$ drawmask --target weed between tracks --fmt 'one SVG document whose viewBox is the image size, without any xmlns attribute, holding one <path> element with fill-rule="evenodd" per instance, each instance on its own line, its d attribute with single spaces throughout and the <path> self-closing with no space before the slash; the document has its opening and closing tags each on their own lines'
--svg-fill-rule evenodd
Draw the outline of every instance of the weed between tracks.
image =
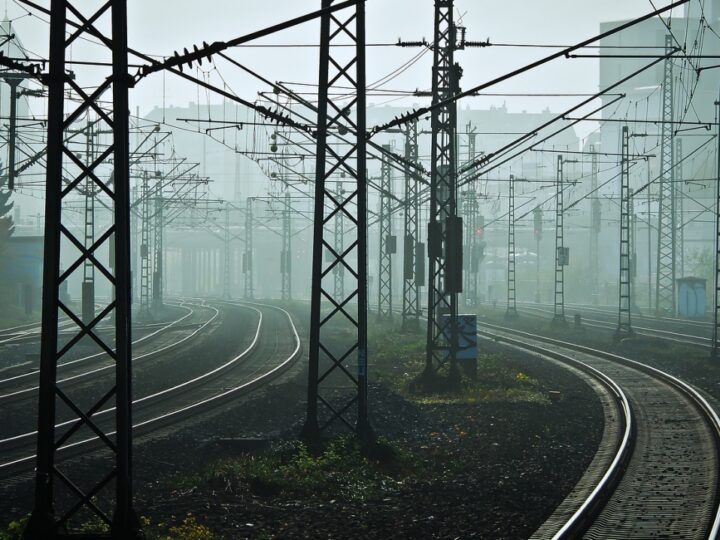
<svg viewBox="0 0 720 540">
<path fill-rule="evenodd" d="M 371 380 L 386 385 L 409 401 L 421 404 L 446 404 L 513 403 L 525 402 L 543 404 L 549 404 L 547 393 L 537 379 L 528 374 L 511 368 L 502 354 L 479 354 L 476 381 L 463 375 L 459 388 L 452 389 L 442 388 L 442 381 L 435 389 L 423 390 L 415 382 L 424 369 L 425 353 L 425 342 L 422 335 L 414 334 L 401 334 L 387 331 L 387 327 L 371 326 L 368 342 L 373 345 L 369 355 L 373 362 L 369 369 Z"/>
<path fill-rule="evenodd" d="M 183 490 L 202 484 L 215 491 L 227 493 L 240 493 L 248 490 L 257 496 L 299 499 L 324 499 L 336 497 L 346 500 L 364 500 L 395 489 L 410 477 L 415 477 L 421 470 L 415 455 L 404 449 L 385 440 L 380 440 L 370 453 L 363 453 L 355 438 L 342 437 L 325 442 L 326 446 L 318 456 L 314 456 L 301 441 L 284 441 L 268 452 L 259 455 L 245 454 L 235 458 L 224 459 L 211 465 L 207 470 L 197 475 L 179 480 L 177 488 Z"/>
</svg>

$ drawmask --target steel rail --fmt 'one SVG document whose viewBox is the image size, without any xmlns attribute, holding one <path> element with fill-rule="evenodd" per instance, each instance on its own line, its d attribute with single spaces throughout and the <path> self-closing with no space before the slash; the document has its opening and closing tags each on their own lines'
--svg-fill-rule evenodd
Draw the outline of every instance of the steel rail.
<svg viewBox="0 0 720 540">
<path fill-rule="evenodd" d="M 715 410 L 709 403 L 702 393 L 687 383 L 663 371 L 638 361 L 600 350 L 548 337 L 484 322 L 478 322 L 479 326 L 521 337 L 520 341 L 486 330 L 479 330 L 477 335 L 483 335 L 499 341 L 515 341 L 530 350 L 536 346 L 528 344 L 527 340 L 545 343 L 605 360 L 631 368 L 650 376 L 666 384 L 677 391 L 689 400 L 701 414 L 714 436 L 715 458 L 717 462 L 720 451 L 720 418 Z M 708 538 L 716 538 L 720 529 L 720 494 L 716 485 L 714 497 L 712 523 L 708 532 Z M 563 527 L 554 538 L 577 538 L 577 531 L 569 520 L 567 528 Z M 572 519 L 573 523 L 587 522 L 588 516 L 574 515 Z"/>
<path fill-rule="evenodd" d="M 272 380 L 292 366 L 300 355 L 302 349 L 300 338 L 289 313 L 279 307 L 261 304 L 251 304 L 281 311 L 288 319 L 295 344 L 292 353 L 279 364 L 261 375 L 220 393 L 163 414 L 133 424 L 133 429 L 142 431 L 156 429 L 168 424 L 177 422 L 220 405 L 230 398 L 251 391 Z M 133 405 L 139 403 L 168 397 L 170 389 L 176 394 L 185 392 L 191 386 L 199 386 L 221 374 L 217 368 L 203 375 L 182 383 L 166 390 L 133 401 Z M 4 463 L 0 463 L 0 475 L 23 471 L 34 462 L 35 455 L 29 455 Z M 67 454 L 81 453 L 99 441 L 99 437 L 91 437 L 60 447 L 57 451 Z M 253 340 L 246 349 L 224 365 L 222 372 L 227 371 L 231 364 L 236 364 L 245 359 L 256 349 L 260 333 L 262 316 L 258 324 Z M 0 446 L 11 441 L 15 443 L 20 437 L 34 436 L 34 432 L 9 439 L 0 440 Z M 244 304 L 223 302 L 233 306 L 248 307 Z M 111 436 L 116 432 L 110 431 L 105 434 Z"/>
</svg>

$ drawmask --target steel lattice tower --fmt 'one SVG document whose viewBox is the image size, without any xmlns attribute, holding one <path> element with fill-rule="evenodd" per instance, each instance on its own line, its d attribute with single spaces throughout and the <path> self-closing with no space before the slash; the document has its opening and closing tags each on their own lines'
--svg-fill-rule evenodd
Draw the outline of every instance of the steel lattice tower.
<svg viewBox="0 0 720 540">
<path fill-rule="evenodd" d="M 39 389 L 37 453 L 34 508 L 24 538 L 56 538 L 80 511 L 90 511 L 111 528 L 115 538 L 137 538 L 139 529 L 132 506 L 131 457 L 131 364 L 129 142 L 128 87 L 127 7 L 125 0 L 109 0 L 88 14 L 67 0 L 54 0 L 50 5 L 50 40 L 48 90 L 48 106 L 43 300 Z M 88 407 L 86 395 L 77 396 L 57 381 L 57 367 L 86 335 L 95 342 L 115 364 L 115 378 L 96 403 Z M 96 231 L 96 239 L 89 249 L 65 225 L 65 203 L 77 194 L 88 175 L 106 199 L 113 215 L 105 231 Z M 89 258 L 116 293 L 89 324 L 84 323 L 61 298 L 61 287 Z M 89 164 L 65 142 L 70 126 L 91 109 L 99 112 L 99 122 L 112 130 L 112 143 Z M 58 449 L 86 436 L 96 436 L 110 457 L 110 468 L 91 479 L 92 472 L 84 472 L 82 488 L 74 477 L 77 462 L 67 462 L 62 468 L 55 458 Z M 82 71 L 71 77 L 65 67 L 69 50 L 78 39 L 99 38 L 105 43 L 111 43 L 111 63 L 92 72 L 97 79 Z M 58 339 L 58 319 L 60 311 L 75 324 L 76 334 L 61 345 Z M 80 254 L 61 272 L 61 247 L 66 241 Z M 73 418 L 66 427 L 55 426 L 58 400 Z M 115 422 L 99 425 L 93 416 L 113 402 L 115 407 L 110 416 Z M 114 487 L 114 508 L 107 508 L 94 497 Z M 111 265 L 99 261 L 95 253 L 105 245 L 111 248 Z M 97 335 L 95 326 L 105 319 L 112 320 L 113 329 Z M 112 168 L 111 180 L 102 181 L 102 167 Z M 106 112 L 97 101 L 102 98 L 105 103 L 112 99 L 111 112 Z M 62 500 L 58 500 L 58 481 L 65 489 Z M 111 36 L 104 36 L 96 25 L 111 30 Z M 74 101 L 65 101 L 67 92 L 72 92 Z"/>
<path fill-rule="evenodd" d="M 564 245 L 564 195 L 563 162 L 562 156 L 558 156 L 557 163 L 556 198 L 555 241 L 555 279 L 554 302 L 554 316 L 552 321 L 553 325 L 560 326 L 565 326 L 567 323 L 564 311 L 564 267 L 567 263 L 566 256 L 566 249 Z"/>
<path fill-rule="evenodd" d="M 711 352 L 711 358 L 716 361 L 720 354 L 720 98 L 716 101 L 718 120 L 716 136 L 717 140 L 716 169 L 717 168 L 716 190 L 715 219 L 715 249 L 714 272 L 713 295 L 713 326 Z"/>
<path fill-rule="evenodd" d="M 344 249 L 344 222 L 343 215 L 340 211 L 335 217 L 333 231 L 334 236 L 333 240 L 335 249 L 337 253 L 343 253 Z M 333 288 L 335 298 L 343 298 L 345 289 L 345 269 L 343 265 L 336 265 L 333 271 L 333 279 L 334 283 Z M 336 187 L 335 194 L 339 205 L 344 201 L 345 193 L 342 182 L 336 182 Z"/>
<path fill-rule="evenodd" d="M 464 249 L 469 251 L 470 257 L 465 260 L 464 285 L 463 289 L 465 304 L 471 306 L 476 306 L 478 302 L 478 284 L 479 262 L 477 231 L 479 224 L 479 207 L 477 193 L 477 179 L 473 178 L 470 182 L 466 190 L 462 192 L 462 210 L 465 223 L 465 236 Z M 476 129 L 469 121 L 467 125 L 468 145 L 468 164 L 476 159 Z"/>
<path fill-rule="evenodd" d="M 290 193 L 286 185 L 284 196 L 284 206 L 282 214 L 282 240 L 281 263 L 281 300 L 288 301 L 292 299 L 292 238 L 292 224 L 291 220 L 292 214 L 292 210 L 290 198 Z"/>
<path fill-rule="evenodd" d="M 245 251 L 243 263 L 244 279 L 244 299 L 249 300 L 254 299 L 254 284 L 253 261 L 253 199 L 250 197 L 246 199 L 245 224 Z"/>
<path fill-rule="evenodd" d="M 516 306 L 516 297 L 515 246 L 515 179 L 513 175 L 509 176 L 509 198 L 508 221 L 508 251 L 507 274 L 507 307 L 505 317 L 507 319 L 514 319 L 518 317 Z"/>
<path fill-rule="evenodd" d="M 150 313 L 150 298 L 151 292 L 150 269 L 150 232 L 151 226 L 150 203 L 150 193 L 148 171 L 143 171 L 141 190 L 141 217 L 140 274 L 140 315 L 143 317 L 149 317 Z"/>
<path fill-rule="evenodd" d="M 685 233 L 684 210 L 684 202 L 685 196 L 682 187 L 684 185 L 683 162 L 683 146 L 681 137 L 675 137 L 675 147 L 673 185 L 676 206 L 675 211 L 675 222 L 677 229 L 677 245 L 675 251 L 676 261 L 679 261 L 679 269 L 680 277 L 684 277 L 684 261 Z"/>
<path fill-rule="evenodd" d="M 85 324 L 89 324 L 95 317 L 95 266 L 88 258 L 83 265 L 82 300 L 82 319 Z M 95 186 L 92 178 L 88 176 L 85 182 L 84 204 L 85 202 L 84 215 L 84 245 L 86 249 L 90 249 L 95 240 Z M 95 154 L 94 147 L 94 126 L 88 118 L 86 129 L 86 163 L 93 163 Z"/>
<path fill-rule="evenodd" d="M 664 68 L 662 104 L 661 151 L 661 166 L 659 188 L 658 233 L 657 269 L 656 278 L 656 311 L 658 315 L 675 315 L 675 277 L 676 272 L 675 245 L 676 239 L 675 220 L 674 156 L 673 133 L 674 106 L 673 97 L 673 60 L 669 57 L 664 60 Z M 674 49 L 671 35 L 667 35 L 665 39 L 665 54 L 671 54 Z"/>
<path fill-rule="evenodd" d="M 371 437 L 367 399 L 367 204 L 366 147 L 365 2 L 360 2 L 350 7 L 321 17 L 315 194 L 307 415 L 302 436 L 315 443 L 324 431 L 336 423 L 343 424 L 365 441 Z M 336 297 L 330 281 L 333 270 L 339 266 L 348 273 L 350 285 L 348 291 Z M 340 252 L 332 241 L 334 223 L 342 215 L 347 226 L 344 233 L 349 240 Z M 330 189 L 330 178 L 341 170 L 346 176 L 347 194 L 340 200 Z M 328 136 L 335 132 L 352 133 L 350 145 L 336 152 L 328 142 Z M 328 385 L 349 387 L 350 393 L 330 399 L 323 389 Z M 337 342 L 337 326 L 349 329 L 346 340 Z M 336 93 L 353 96 L 342 103 L 336 100 Z M 323 0 L 322 8 L 330 8 L 334 0 Z M 351 414 L 356 406 L 357 413 L 354 422 Z"/>
<path fill-rule="evenodd" d="M 601 228 L 601 204 L 597 193 L 598 187 L 598 158 L 595 146 L 591 145 L 590 150 L 591 154 L 591 191 L 590 216 L 590 237 L 589 241 L 590 259 L 590 288 L 593 304 L 598 304 L 599 286 L 599 260 L 598 256 L 599 244 L 599 236 Z"/>
<path fill-rule="evenodd" d="M 406 163 L 404 172 L 405 190 L 403 265 L 403 291 L 402 332 L 416 332 L 419 328 L 419 321 L 421 313 L 420 304 L 420 288 L 423 284 L 419 281 L 420 277 L 417 266 L 424 263 L 424 254 L 419 252 L 418 238 L 419 234 L 419 216 L 420 202 L 418 190 L 418 184 L 410 168 Z M 418 163 L 418 138 L 417 121 L 407 124 L 405 131 L 405 151 L 404 156 L 407 163 Z"/>
<path fill-rule="evenodd" d="M 425 377 L 434 377 L 440 369 L 447 365 L 453 380 L 459 376 L 457 365 L 458 329 L 457 321 L 458 305 L 458 294 L 462 288 L 462 221 L 457 215 L 456 150 L 457 124 L 457 103 L 454 101 L 433 109 L 431 123 L 432 139 L 430 217 L 428 228 L 428 245 L 429 267 L 427 345 Z M 454 53 L 457 47 L 456 27 L 454 23 L 454 0 L 435 0 L 433 81 L 432 86 L 433 104 L 441 103 L 455 95 L 459 90 L 460 67 L 454 62 Z"/>
<path fill-rule="evenodd" d="M 632 201 L 630 189 L 629 158 L 629 131 L 627 126 L 623 126 L 621 142 L 620 183 L 620 242 L 618 325 L 615 334 L 615 339 L 619 339 L 633 334 L 631 322 L 632 298 L 632 268 L 631 215 Z"/>
<path fill-rule="evenodd" d="M 232 255 L 231 246 L 230 215 L 230 204 L 226 204 L 224 211 L 224 222 L 225 228 L 223 238 L 223 299 L 231 299 L 231 259 Z"/>
<path fill-rule="evenodd" d="M 392 319 L 393 300 L 392 295 L 392 264 L 393 244 L 394 240 L 392 226 L 392 172 L 388 156 L 383 154 L 381 166 L 381 182 L 379 224 L 379 245 L 378 292 L 378 319 Z M 389 152 L 391 148 L 388 144 L 382 147 Z"/>
<path fill-rule="evenodd" d="M 163 196 L 162 183 L 159 179 L 155 188 L 155 196 L 154 200 L 155 204 L 154 215 L 154 233 L 153 252 L 154 256 L 152 289 L 153 309 L 156 316 L 163 307 L 163 277 L 164 223 L 164 204 L 165 202 Z"/>
</svg>

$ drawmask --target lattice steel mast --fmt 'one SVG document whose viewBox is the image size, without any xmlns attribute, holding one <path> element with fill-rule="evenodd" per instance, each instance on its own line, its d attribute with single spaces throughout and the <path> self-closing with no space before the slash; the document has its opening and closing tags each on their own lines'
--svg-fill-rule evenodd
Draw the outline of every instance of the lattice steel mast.
<svg viewBox="0 0 720 540">
<path fill-rule="evenodd" d="M 365 441 L 371 437 L 367 398 L 367 211 L 366 147 L 365 2 L 360 3 L 332 14 L 325 13 L 321 18 L 315 194 L 307 416 L 303 432 L 304 438 L 316 442 L 324 431 L 337 422 L 345 425 Z M 336 266 L 341 266 L 349 275 L 350 290 L 337 297 L 331 288 L 330 277 Z M 331 241 L 334 221 L 342 215 L 347 226 L 344 232 L 351 239 L 340 252 Z M 355 133 L 348 149 L 337 152 L 328 144 L 328 135 L 334 132 Z M 329 178 L 339 170 L 345 173 L 349 189 L 341 201 L 331 190 Z M 350 392 L 334 399 L 323 393 L 323 385 L 331 380 L 334 387 L 344 383 Z M 348 338 L 341 343 L 331 338 L 337 335 L 338 325 L 349 327 Z M 335 93 L 354 96 L 345 102 L 336 101 Z M 322 0 L 323 9 L 332 7 L 334 0 Z M 355 406 L 357 410 L 354 421 L 351 415 Z M 320 416 L 319 405 L 323 406 L 324 415 Z"/>
<path fill-rule="evenodd" d="M 231 299 L 231 261 L 232 255 L 231 242 L 232 238 L 230 228 L 230 217 L 231 207 L 229 203 L 226 203 L 224 210 L 224 220 L 225 228 L 223 238 L 223 299 Z"/>
<path fill-rule="evenodd" d="M 162 310 L 164 302 L 163 277 L 164 225 L 164 207 L 165 201 L 163 197 L 163 186 L 162 182 L 159 178 L 155 190 L 155 195 L 154 200 L 155 204 L 154 215 L 154 231 L 153 252 L 154 256 L 152 289 L 153 309 L 156 315 Z"/>
<path fill-rule="evenodd" d="M 379 222 L 378 291 L 378 319 L 392 319 L 393 314 L 392 261 L 395 246 L 392 225 L 392 172 L 388 156 L 383 154 L 381 166 L 381 182 Z M 392 150 L 388 144 L 382 147 L 388 151 Z"/>
<path fill-rule="evenodd" d="M 563 326 L 567 325 L 564 311 L 564 268 L 567 263 L 567 249 L 564 245 L 564 181 L 563 160 L 562 156 L 558 156 L 557 163 L 556 198 L 555 241 L 555 279 L 554 302 L 554 316 L 552 322 L 554 326 Z"/>
<path fill-rule="evenodd" d="M 720 354 L 720 97 L 715 103 L 717 107 L 717 126 L 716 139 L 717 145 L 716 164 L 717 172 L 716 187 L 715 224 L 715 249 L 714 272 L 713 295 L 713 326 L 711 350 L 711 358 L 716 361 Z"/>
<path fill-rule="evenodd" d="M 658 233 L 657 269 L 656 278 L 656 314 L 661 315 L 674 315 L 676 302 L 675 295 L 676 262 L 675 257 L 675 244 L 676 240 L 675 219 L 674 156 L 673 133 L 674 106 L 673 89 L 673 59 L 668 57 L 664 61 L 664 68 L 662 102 L 661 151 L 661 166 L 659 188 Z M 674 50 L 672 35 L 667 35 L 665 39 L 665 53 L 670 54 Z"/>
<path fill-rule="evenodd" d="M 149 177 L 147 171 L 143 171 L 141 190 L 141 231 L 140 254 L 140 317 L 150 317 L 150 296 L 151 292 L 150 271 L 150 232 L 151 226 Z"/>
<path fill-rule="evenodd" d="M 253 198 L 249 196 L 246 200 L 245 221 L 245 251 L 243 259 L 244 285 L 244 299 L 249 300 L 254 299 L 254 281 L 253 246 Z"/>
<path fill-rule="evenodd" d="M 422 285 L 418 265 L 424 264 L 424 246 L 419 245 L 419 213 L 420 205 L 418 184 L 409 166 L 405 164 L 405 192 L 404 231 L 403 264 L 403 291 L 402 332 L 413 332 L 419 330 L 420 308 L 420 289 Z M 405 160 L 410 163 L 418 163 L 418 137 L 417 122 L 413 121 L 405 127 Z"/>
<path fill-rule="evenodd" d="M 334 219 L 333 230 L 333 242 L 334 248 L 337 253 L 344 253 L 344 229 L 345 225 L 342 211 L 339 212 Z M 333 270 L 333 282 L 334 298 L 340 298 L 344 297 L 345 285 L 345 266 L 338 264 Z M 340 202 L 344 201 L 345 193 L 342 182 L 337 181 L 335 190 L 336 200 Z"/>
<path fill-rule="evenodd" d="M 289 188 L 286 185 L 284 196 L 284 206 L 282 214 L 282 240 L 281 263 L 281 296 L 282 300 L 287 301 L 292 300 L 292 220 L 292 211 Z"/>
<path fill-rule="evenodd" d="M 35 500 L 34 507 L 24 538 L 55 538 L 81 509 L 89 510 L 110 527 L 116 538 L 135 538 L 139 536 L 132 503 L 133 495 L 131 476 L 131 359 L 129 149 L 128 86 L 127 8 L 125 0 L 109 0 L 88 15 L 68 0 L 54 0 L 50 5 L 50 41 L 48 89 L 45 231 L 43 277 L 43 297 Z M 111 386 L 93 406 L 87 407 L 80 404 L 57 383 L 56 366 L 85 336 L 89 336 L 115 363 L 115 377 Z M 113 219 L 106 230 L 102 231 L 88 250 L 64 223 L 63 203 L 74 195 L 88 175 L 108 200 Z M 85 324 L 60 298 L 61 286 L 89 258 L 115 291 L 115 296 L 89 324 Z M 80 38 L 103 36 L 95 25 L 103 25 L 106 18 L 110 32 L 112 66 L 99 80 L 71 78 L 65 68 L 69 49 Z M 73 441 L 73 435 L 86 436 L 93 432 L 111 456 L 112 467 L 91 481 L 85 472 L 83 482 L 90 489 L 81 489 L 72 477 L 77 462 L 68 462 L 62 470 L 56 461 L 56 449 Z M 66 144 L 65 134 L 70 126 L 93 108 L 103 123 L 113 130 L 112 143 L 91 163 L 87 163 Z M 74 322 L 78 332 L 61 346 L 58 341 L 58 321 L 60 311 Z M 56 404 L 60 399 L 75 418 L 56 436 Z M 94 414 L 114 399 L 114 425 L 102 427 L 95 422 Z M 80 254 L 64 271 L 60 270 L 62 239 L 69 241 Z M 106 509 L 93 498 L 114 481 L 114 508 Z M 114 330 L 95 334 L 96 324 L 112 315 Z M 96 254 L 101 247 L 110 245 L 111 265 L 99 261 Z M 101 180 L 98 168 L 112 162 L 112 182 Z M 112 111 L 109 115 L 98 104 L 100 97 L 106 102 L 112 93 Z M 56 499 L 58 480 L 69 490 L 61 502 Z M 65 95 L 70 90 L 77 101 L 66 111 Z M 70 14 L 82 23 L 68 34 Z M 56 502 L 63 506 L 60 517 L 56 515 Z M 88 75 L 79 71 L 75 76 L 81 78 Z"/>
<path fill-rule="evenodd" d="M 630 189 L 629 160 L 629 131 L 627 126 L 623 126 L 621 138 L 620 187 L 620 244 L 618 325 L 615 334 L 615 339 L 620 339 L 633 334 L 631 322 L 632 300 L 632 269 L 631 216 L 632 201 Z"/>
<path fill-rule="evenodd" d="M 516 297 L 515 246 L 515 179 L 513 175 L 509 175 L 509 198 L 508 221 L 508 250 L 507 273 L 507 305 L 505 319 L 514 319 L 518 317 L 516 305 Z"/>
<path fill-rule="evenodd" d="M 590 257 L 590 289 L 592 297 L 592 303 L 597 305 L 599 293 L 599 260 L 598 256 L 599 246 L 599 236 L 601 229 L 601 203 L 597 192 L 598 188 L 598 158 L 595 146 L 591 145 L 590 149 L 591 155 L 591 187 L 590 220 L 590 237 L 589 241 Z"/>
<path fill-rule="evenodd" d="M 458 331 L 457 319 L 458 307 L 458 294 L 462 289 L 462 220 L 457 215 L 456 148 L 457 120 L 457 102 L 453 102 L 433 109 L 431 122 L 432 140 L 430 212 L 430 220 L 428 226 L 428 246 L 429 268 L 427 346 L 424 378 L 435 377 L 440 369 L 448 365 L 451 378 L 456 379 L 460 376 L 457 365 Z M 435 0 L 433 82 L 433 105 L 442 102 L 458 93 L 461 70 L 454 60 L 454 53 L 457 48 L 457 28 L 454 23 L 454 0 Z"/>
<path fill-rule="evenodd" d="M 95 267 L 91 260 L 87 259 L 83 264 L 82 301 L 82 319 L 85 324 L 89 324 L 95 317 Z M 84 247 L 89 250 L 95 241 L 95 186 L 92 178 L 88 176 L 85 181 L 84 206 Z M 86 127 L 86 163 L 93 163 L 95 154 L 95 136 L 93 123 L 88 119 Z"/>
</svg>

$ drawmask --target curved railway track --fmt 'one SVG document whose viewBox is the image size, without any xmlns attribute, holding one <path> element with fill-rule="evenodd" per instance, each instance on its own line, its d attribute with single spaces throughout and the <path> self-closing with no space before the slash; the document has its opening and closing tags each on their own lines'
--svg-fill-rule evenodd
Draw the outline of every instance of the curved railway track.
<svg viewBox="0 0 720 540">
<path fill-rule="evenodd" d="M 196 336 L 209 325 L 217 319 L 219 313 L 216 308 L 194 304 L 186 305 L 181 306 L 188 311 L 186 315 L 162 325 L 153 331 L 133 341 L 133 348 L 142 346 L 141 350 L 134 350 L 134 361 L 152 358 L 180 345 Z M 60 362 L 57 367 L 58 371 L 64 374 L 57 382 L 64 384 L 75 384 L 91 376 L 97 376 L 110 371 L 115 367 L 105 352 L 99 352 Z M 0 379 L 0 404 L 21 399 L 25 399 L 34 395 L 38 389 L 36 381 L 39 375 L 39 369 L 33 369 L 24 373 Z M 192 317 L 196 315 L 197 308 L 209 311 L 209 317 L 201 316 L 199 321 L 191 326 L 193 331 L 179 338 L 172 336 L 158 343 L 156 339 L 174 330 L 183 331 L 187 329 L 180 323 L 185 323 Z"/>
<path fill-rule="evenodd" d="M 711 348 L 711 339 L 705 335 L 709 330 L 702 328 L 693 328 L 693 333 L 677 332 L 677 323 L 662 319 L 658 320 L 645 318 L 635 318 L 633 325 L 634 333 L 639 336 L 654 338 L 681 344 L 707 348 Z M 583 316 L 582 321 L 583 326 L 614 333 L 617 327 L 617 312 L 613 313 L 596 313 L 596 317 L 605 317 L 605 320 Z M 554 308 L 541 305 L 522 304 L 518 307 L 518 311 L 535 317 L 546 318 L 552 317 Z M 672 330 L 670 327 L 663 328 L 659 326 L 672 326 Z M 652 327 L 655 323 L 659 327 Z"/>
<path fill-rule="evenodd" d="M 301 352 L 301 342 L 291 317 L 286 311 L 274 306 L 256 304 L 224 303 L 235 309 L 249 309 L 258 314 L 258 323 L 251 333 L 250 343 L 230 359 L 195 376 L 172 386 L 160 389 L 142 396 L 133 401 L 134 430 L 136 435 L 151 434 L 162 428 L 182 422 L 207 412 L 274 379 L 291 367 Z M 4 456 L 0 466 L 0 477 L 13 475 L 30 469 L 34 465 L 35 431 L 16 434 L 0 440 L 0 455 Z M 94 450 L 100 440 L 88 430 L 79 430 L 74 438 L 57 449 L 60 456 L 67 457 Z M 96 413 L 92 416 L 110 437 L 114 434 L 112 424 L 114 407 L 109 407 Z M 72 427 L 73 422 L 61 422 L 56 425 L 59 431 Z"/>
<path fill-rule="evenodd" d="M 497 325 L 480 323 L 479 336 L 561 362 L 583 372 L 605 388 L 613 399 L 605 400 L 606 422 L 603 444 L 584 476 L 573 491 L 536 533 L 533 538 L 659 538 L 715 538 L 720 528 L 718 477 L 720 470 L 720 418 L 701 393 L 689 385 L 666 373 L 638 362 L 601 351 Z"/>
</svg>

